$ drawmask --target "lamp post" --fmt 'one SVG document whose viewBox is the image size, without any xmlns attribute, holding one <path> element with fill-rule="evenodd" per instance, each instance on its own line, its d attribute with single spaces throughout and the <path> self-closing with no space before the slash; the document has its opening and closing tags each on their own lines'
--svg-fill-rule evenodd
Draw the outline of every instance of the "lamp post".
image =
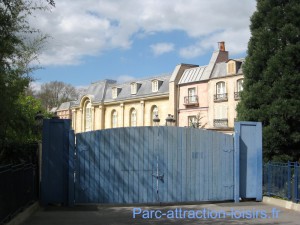
<svg viewBox="0 0 300 225">
<path fill-rule="evenodd" d="M 175 121 L 177 120 L 175 120 L 173 115 L 169 114 L 168 113 L 168 117 L 166 119 L 166 126 L 174 126 L 175 125 Z"/>
<path fill-rule="evenodd" d="M 153 125 L 155 126 L 159 126 L 160 120 L 157 114 L 156 114 L 153 119 Z"/>
<path fill-rule="evenodd" d="M 37 129 L 37 133 L 40 134 L 41 132 L 41 128 L 42 130 L 44 116 L 41 111 L 38 111 L 36 115 L 35 116 L 35 124 Z"/>
<path fill-rule="evenodd" d="M 41 111 L 38 111 L 36 115 L 35 116 L 35 124 L 37 131 L 38 138 L 37 143 L 37 151 L 36 155 L 37 171 L 38 176 L 37 177 L 38 180 L 37 185 L 37 189 L 40 194 L 40 190 L 41 172 L 42 152 L 42 134 L 43 122 L 44 116 Z"/>
</svg>

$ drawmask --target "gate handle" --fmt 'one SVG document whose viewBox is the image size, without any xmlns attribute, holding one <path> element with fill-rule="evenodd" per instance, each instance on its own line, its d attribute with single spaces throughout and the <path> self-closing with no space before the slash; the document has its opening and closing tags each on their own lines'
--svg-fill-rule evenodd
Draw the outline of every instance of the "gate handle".
<svg viewBox="0 0 300 225">
<path fill-rule="evenodd" d="M 164 174 L 160 175 L 153 174 L 151 175 L 157 178 L 155 179 L 158 179 L 162 181 L 163 183 L 164 178 Z"/>
</svg>

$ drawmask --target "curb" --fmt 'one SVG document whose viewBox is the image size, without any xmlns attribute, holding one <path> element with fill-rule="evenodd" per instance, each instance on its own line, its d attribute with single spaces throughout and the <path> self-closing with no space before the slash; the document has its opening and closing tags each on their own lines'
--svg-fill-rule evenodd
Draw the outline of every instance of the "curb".
<svg viewBox="0 0 300 225">
<path fill-rule="evenodd" d="M 263 199 L 263 203 L 274 205 L 280 207 L 287 208 L 285 209 L 290 209 L 295 211 L 300 212 L 300 204 L 294 203 L 293 202 L 280 199 L 277 199 L 269 197 L 264 196 Z"/>
<path fill-rule="evenodd" d="M 7 223 L 3 224 L 6 225 L 19 225 L 23 223 L 26 220 L 40 208 L 39 203 L 40 202 L 35 202 L 23 211 L 19 213 L 11 220 Z"/>
</svg>

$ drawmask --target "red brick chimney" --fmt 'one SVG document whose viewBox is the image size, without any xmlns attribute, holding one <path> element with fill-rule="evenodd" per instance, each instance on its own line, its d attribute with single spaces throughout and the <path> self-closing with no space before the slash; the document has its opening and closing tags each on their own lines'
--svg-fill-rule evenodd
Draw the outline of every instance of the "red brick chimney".
<svg viewBox="0 0 300 225">
<path fill-rule="evenodd" d="M 225 51 L 225 43 L 223 40 L 222 42 L 218 42 L 219 46 L 219 51 Z"/>
</svg>

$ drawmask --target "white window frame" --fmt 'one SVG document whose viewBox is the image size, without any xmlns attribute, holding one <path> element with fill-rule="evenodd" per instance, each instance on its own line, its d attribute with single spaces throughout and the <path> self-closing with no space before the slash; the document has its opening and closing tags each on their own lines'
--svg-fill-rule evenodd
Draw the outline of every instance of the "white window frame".
<svg viewBox="0 0 300 225">
<path fill-rule="evenodd" d="M 117 98 L 117 89 L 118 88 L 114 87 L 112 89 L 112 97 L 113 99 Z"/>
<path fill-rule="evenodd" d="M 85 105 L 84 111 L 85 119 L 85 131 L 89 131 L 92 130 L 92 106 L 90 101 L 87 101 Z"/>
<path fill-rule="evenodd" d="M 112 113 L 112 118 L 111 116 L 112 120 L 112 128 L 117 128 L 118 126 L 118 114 L 116 110 L 113 110 Z"/>
<path fill-rule="evenodd" d="M 130 126 L 132 127 L 136 127 L 137 125 L 137 113 L 136 109 L 133 108 L 130 112 Z"/>
<path fill-rule="evenodd" d="M 222 94 L 226 94 L 226 83 L 223 81 L 219 81 L 221 82 L 217 82 L 216 85 L 216 93 L 217 95 Z"/>
<path fill-rule="evenodd" d="M 131 83 L 131 94 L 133 95 L 137 94 L 137 83 Z"/>
<path fill-rule="evenodd" d="M 158 91 L 159 87 L 158 89 L 159 84 L 158 80 L 153 80 L 152 83 L 152 92 L 158 92 Z"/>
<path fill-rule="evenodd" d="M 151 113 L 151 121 L 152 127 L 154 125 L 153 120 L 154 119 L 157 114 L 158 116 L 158 108 L 155 104 L 152 108 Z"/>
<path fill-rule="evenodd" d="M 244 79 L 238 79 L 237 82 L 237 92 L 242 92 L 243 90 L 243 85 Z"/>
<path fill-rule="evenodd" d="M 189 103 L 195 103 L 196 101 L 196 88 L 194 87 L 192 88 L 188 88 L 188 97 Z"/>
<path fill-rule="evenodd" d="M 188 127 L 193 127 L 194 123 L 196 126 L 197 120 L 197 116 L 193 115 L 192 116 L 188 116 Z"/>
</svg>

